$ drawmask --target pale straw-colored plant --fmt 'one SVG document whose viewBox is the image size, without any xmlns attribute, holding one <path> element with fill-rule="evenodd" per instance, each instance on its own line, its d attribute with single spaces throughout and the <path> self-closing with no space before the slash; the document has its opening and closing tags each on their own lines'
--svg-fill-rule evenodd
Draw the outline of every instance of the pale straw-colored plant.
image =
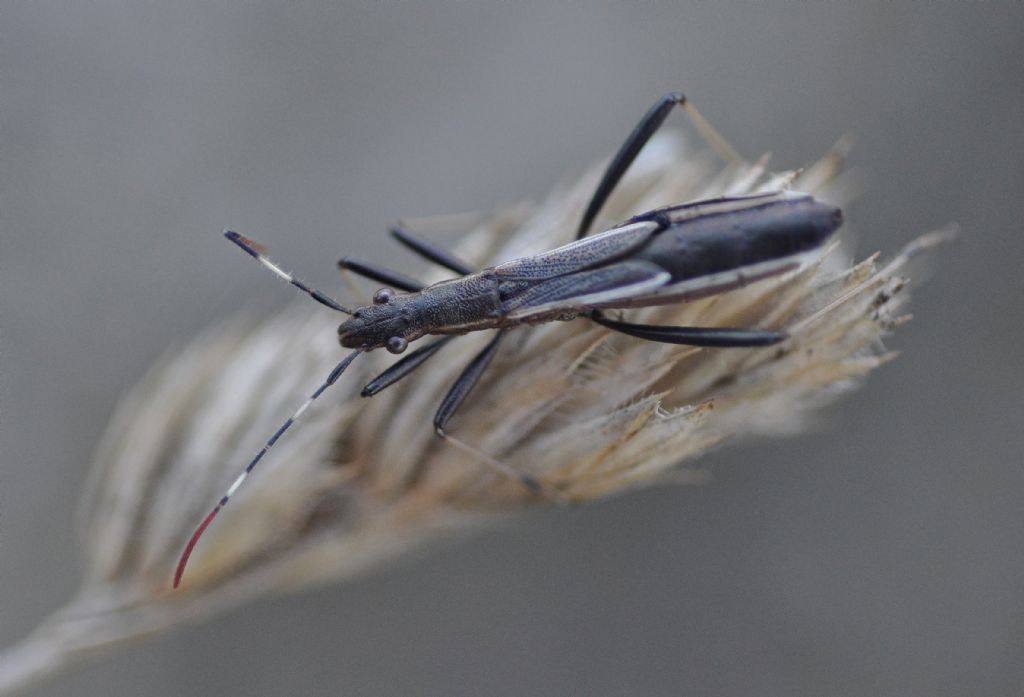
<svg viewBox="0 0 1024 697">
<path fill-rule="evenodd" d="M 360 384 L 388 362 L 381 351 L 362 357 L 274 450 L 218 518 L 197 548 L 180 590 L 170 589 L 175 562 L 195 524 L 264 440 L 331 368 L 341 355 L 334 329 L 339 317 L 304 298 L 265 322 L 244 315 L 226 321 L 164 357 L 123 400 L 98 448 L 80 525 L 85 570 L 78 595 L 0 659 L 0 693 L 12 692 L 112 647 L 185 622 L 197 621 L 261 596 L 342 580 L 439 537 L 482 528 L 510 514 L 553 503 L 436 439 L 430 422 L 433 410 L 459 371 L 488 338 L 486 331 L 455 340 L 428 366 L 369 401 L 358 396 Z M 653 343 L 614 334 L 584 319 L 515 330 L 451 427 L 458 438 L 560 490 L 568 501 L 580 503 L 654 484 L 700 480 L 686 464 L 725 439 L 751 434 L 789 434 L 801 428 L 810 412 L 856 385 L 864 375 L 890 358 L 880 339 L 902 322 L 906 267 L 911 257 L 950 236 L 948 232 L 923 236 L 882 267 L 874 256 L 853 266 L 836 242 L 798 271 L 705 300 L 631 312 L 629 320 L 663 324 L 784 328 L 792 335 L 784 344 L 758 349 L 700 349 Z M 662 204 L 791 187 L 840 205 L 846 202 L 840 169 L 844 145 L 801 173 L 770 174 L 764 162 L 722 168 L 711 154 L 688 152 L 682 137 L 667 132 L 653 140 L 606 207 L 597 229 Z M 602 168 L 596 166 L 572 184 L 560 186 L 541 205 L 523 205 L 488 216 L 465 236 L 457 252 L 480 266 L 556 247 L 568 240 Z"/>
</svg>

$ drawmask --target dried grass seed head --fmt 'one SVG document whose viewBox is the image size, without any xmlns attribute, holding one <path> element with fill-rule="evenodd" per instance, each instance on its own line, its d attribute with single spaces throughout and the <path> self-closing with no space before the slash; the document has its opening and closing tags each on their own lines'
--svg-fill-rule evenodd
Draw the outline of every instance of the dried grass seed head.
<svg viewBox="0 0 1024 697">
<path fill-rule="evenodd" d="M 0 692 L 115 644 L 226 609 L 259 596 L 342 579 L 443 535 L 474 530 L 513 511 L 545 503 L 508 479 L 435 439 L 429 416 L 461 368 L 490 337 L 473 333 L 450 343 L 441 359 L 370 400 L 359 399 L 359 387 L 391 358 L 383 351 L 365 355 L 272 452 L 197 548 L 181 591 L 170 593 L 170 571 L 193 525 L 285 416 L 339 359 L 332 317 L 305 298 L 265 322 L 243 315 L 213 328 L 161 360 L 119 406 L 98 449 L 80 524 L 86 569 L 79 596 L 0 662 Z M 853 266 L 837 243 L 818 252 L 799 270 L 731 292 L 688 303 L 631 311 L 630 320 L 660 324 L 786 328 L 792 335 L 784 344 L 757 349 L 699 349 L 648 342 L 618 335 L 585 321 L 551 323 L 514 331 L 453 425 L 460 438 L 522 471 L 556 485 L 572 500 L 581 502 L 660 482 L 700 479 L 681 467 L 724 439 L 745 435 L 795 433 L 814 410 L 857 384 L 868 371 L 890 358 L 880 339 L 902 322 L 908 261 L 952 233 L 926 235 L 882 268 L 873 257 Z M 690 152 L 681 136 L 665 132 L 650 143 L 604 209 L 596 229 L 668 203 L 793 187 L 839 205 L 846 203 L 840 170 L 846 142 L 801 173 L 770 173 L 765 160 L 721 170 L 711 155 Z M 543 251 L 567 242 L 602 168 L 593 168 L 576 181 L 561 185 L 541 205 L 520 205 L 488 216 L 464 237 L 457 253 L 482 266 Z"/>
</svg>

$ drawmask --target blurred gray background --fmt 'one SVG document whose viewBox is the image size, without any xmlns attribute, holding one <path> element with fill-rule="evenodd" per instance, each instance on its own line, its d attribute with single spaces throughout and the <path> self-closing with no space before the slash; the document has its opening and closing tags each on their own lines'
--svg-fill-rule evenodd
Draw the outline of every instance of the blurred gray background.
<svg viewBox="0 0 1024 697">
<path fill-rule="evenodd" d="M 862 252 L 893 251 L 921 232 L 958 220 L 964 238 L 941 254 L 935 277 L 914 298 L 915 320 L 888 343 L 904 355 L 872 376 L 864 389 L 828 410 L 816 431 L 792 439 L 734 444 L 703 461 L 716 475 L 709 487 L 649 490 L 585 508 L 540 514 L 502 531 L 441 549 L 352 583 L 245 607 L 214 622 L 140 644 L 43 687 L 42 695 L 359 694 L 390 695 L 1003 695 L 1019 693 L 1024 676 L 1024 592 L 1022 295 L 1024 160 L 1024 10 L 1018 3 L 883 3 L 841 4 L 225 2 L 6 2 L 2 11 L 2 344 L 0 348 L 0 645 L 11 644 L 70 596 L 77 582 L 72 513 L 96 439 L 117 399 L 169 343 L 180 342 L 246 303 L 274 309 L 293 298 L 219 237 L 228 225 L 274 243 L 278 259 L 323 286 L 337 283 L 332 261 L 343 253 L 405 264 L 382 232 L 397 217 L 480 210 L 543 193 L 561 177 L 612 151 L 656 96 L 681 88 L 744 155 L 773 150 L 777 169 L 807 164 L 847 131 L 858 136 L 851 162 L 867 174 L 864 195 L 847 210 Z"/>
</svg>

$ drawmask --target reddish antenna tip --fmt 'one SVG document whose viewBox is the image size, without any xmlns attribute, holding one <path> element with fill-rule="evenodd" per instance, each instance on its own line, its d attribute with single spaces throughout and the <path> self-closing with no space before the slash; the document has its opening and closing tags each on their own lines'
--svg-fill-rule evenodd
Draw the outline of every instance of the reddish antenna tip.
<svg viewBox="0 0 1024 697">
<path fill-rule="evenodd" d="M 246 236 L 238 234 L 238 238 L 244 243 L 261 254 L 265 253 L 267 250 L 266 246 Z"/>
<path fill-rule="evenodd" d="M 198 541 L 220 510 L 222 506 L 219 503 L 215 508 L 210 511 L 193 533 L 188 542 L 178 562 L 175 572 L 173 582 L 173 588 L 178 589 L 187 563 Z"/>
</svg>

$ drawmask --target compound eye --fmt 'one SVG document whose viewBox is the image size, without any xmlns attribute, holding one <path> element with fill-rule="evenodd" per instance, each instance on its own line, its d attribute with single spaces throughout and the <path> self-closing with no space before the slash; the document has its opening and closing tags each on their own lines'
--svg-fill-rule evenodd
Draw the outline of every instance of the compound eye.
<svg viewBox="0 0 1024 697">
<path fill-rule="evenodd" d="M 394 291 L 389 288 L 381 288 L 373 295 L 373 303 L 376 305 L 380 305 L 387 304 L 394 295 Z"/>
<path fill-rule="evenodd" d="M 385 347 L 391 354 L 399 354 L 405 351 L 408 345 L 407 339 L 397 336 L 393 336 L 387 340 Z"/>
</svg>

